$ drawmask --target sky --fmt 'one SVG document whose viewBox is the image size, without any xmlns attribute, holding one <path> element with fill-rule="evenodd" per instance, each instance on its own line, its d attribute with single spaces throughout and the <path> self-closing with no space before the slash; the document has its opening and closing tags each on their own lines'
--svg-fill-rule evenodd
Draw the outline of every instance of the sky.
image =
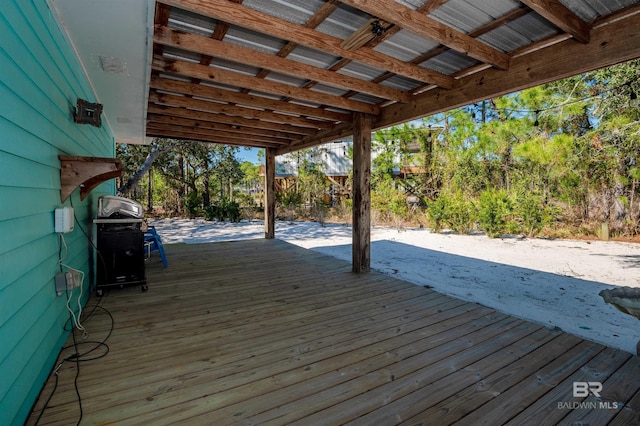
<svg viewBox="0 0 640 426">
<path fill-rule="evenodd" d="M 253 164 L 259 164 L 257 155 L 259 150 L 260 149 L 254 148 L 247 149 L 241 146 L 236 156 L 241 163 L 247 161 L 251 162 Z"/>
</svg>

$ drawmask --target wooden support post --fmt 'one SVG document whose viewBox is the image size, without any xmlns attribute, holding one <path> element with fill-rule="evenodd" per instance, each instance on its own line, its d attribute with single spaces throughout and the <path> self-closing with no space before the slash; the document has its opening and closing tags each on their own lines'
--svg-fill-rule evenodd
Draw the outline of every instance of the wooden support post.
<svg viewBox="0 0 640 426">
<path fill-rule="evenodd" d="M 370 271 L 370 209 L 371 205 L 370 192 L 371 162 L 371 138 L 372 116 L 368 114 L 354 113 L 353 148 L 353 219 L 352 242 L 352 272 L 361 273 Z"/>
<path fill-rule="evenodd" d="M 265 217 L 265 239 L 273 239 L 275 236 L 275 155 L 275 149 L 271 148 L 266 148 L 265 180 L 265 205 L 264 209 Z"/>
</svg>

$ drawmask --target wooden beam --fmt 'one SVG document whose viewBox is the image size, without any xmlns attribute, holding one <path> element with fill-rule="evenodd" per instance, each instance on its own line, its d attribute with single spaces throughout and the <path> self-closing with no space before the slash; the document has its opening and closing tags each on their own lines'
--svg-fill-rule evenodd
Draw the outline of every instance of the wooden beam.
<svg viewBox="0 0 640 426">
<path fill-rule="evenodd" d="M 372 117 L 364 114 L 356 114 L 353 126 L 353 174 L 352 217 L 353 221 L 352 236 L 352 272 L 361 273 L 370 271 L 370 210 L 371 206 L 370 191 L 371 161 L 371 131 Z"/>
<path fill-rule="evenodd" d="M 537 13 L 562 30 L 568 33 L 578 41 L 582 43 L 588 43 L 590 39 L 590 30 L 588 24 L 586 23 L 572 11 L 565 6 L 558 0 L 521 0 L 523 4 L 528 6 Z"/>
<path fill-rule="evenodd" d="M 156 93 L 152 93 L 148 96 L 150 101 L 162 104 L 195 109 L 211 112 L 262 120 L 278 123 L 289 124 L 318 129 L 334 127 L 334 123 L 326 121 L 308 119 L 303 117 L 277 113 L 238 106 L 196 99 L 175 95 Z"/>
<path fill-rule="evenodd" d="M 368 48 L 361 48 L 355 51 L 346 50 L 341 47 L 342 40 L 338 38 L 287 21 L 244 6 L 231 3 L 226 0 L 211 0 L 204 2 L 197 0 L 161 0 L 162 3 L 234 24 L 289 41 L 294 41 L 299 44 L 360 62 L 364 64 L 423 82 L 435 84 L 441 87 L 450 88 L 455 86 L 454 79 L 443 74 L 410 64 Z"/>
<path fill-rule="evenodd" d="M 397 2 L 391 2 L 384 0 L 340 0 L 344 3 L 403 28 L 407 29 L 421 36 L 438 42 L 452 49 L 489 64 L 499 69 L 504 70 L 508 69 L 510 60 L 509 56 L 471 37 L 423 14 L 413 10 Z"/>
<path fill-rule="evenodd" d="M 319 25 L 338 8 L 339 4 L 340 4 L 338 0 L 328 0 L 321 6 L 318 9 L 304 25 L 304 27 L 314 29 Z M 277 54 L 277 56 L 286 57 L 299 45 L 296 42 L 289 41 L 281 48 Z M 256 77 L 261 78 L 265 78 L 271 71 L 262 68 L 257 74 Z M 248 89 L 244 89 L 244 91 L 248 91 Z"/>
<path fill-rule="evenodd" d="M 152 113 L 199 120 L 215 123 L 221 123 L 236 126 L 239 128 L 258 129 L 262 129 L 285 132 L 290 134 L 308 136 L 316 133 L 316 129 L 311 128 L 271 122 L 213 113 L 163 105 L 149 104 L 148 109 L 148 113 Z"/>
<path fill-rule="evenodd" d="M 206 80 L 242 88 L 249 88 L 281 96 L 328 105 L 352 111 L 366 112 L 376 115 L 380 109 L 375 105 L 364 102 L 351 100 L 340 97 L 306 89 L 299 88 L 288 84 L 280 83 L 208 66 L 178 60 L 162 58 L 155 56 L 152 65 L 154 70 L 181 75 L 202 80 Z"/>
<path fill-rule="evenodd" d="M 217 137 L 215 135 L 193 134 L 187 134 L 183 132 L 179 132 L 170 130 L 159 130 L 152 127 L 147 127 L 146 134 L 148 136 L 169 138 L 183 140 L 189 140 L 197 142 L 202 142 L 238 146 L 264 148 L 273 148 L 278 145 L 260 142 L 255 142 L 249 139 L 241 142 L 235 139 L 229 139 Z"/>
<path fill-rule="evenodd" d="M 278 131 L 248 127 L 242 127 L 234 125 L 205 121 L 196 119 L 149 113 L 147 116 L 147 124 L 158 123 L 168 125 L 174 125 L 191 127 L 195 129 L 200 129 L 212 132 L 216 132 L 220 131 L 240 134 L 243 135 L 251 135 L 268 138 L 285 140 L 289 142 L 302 139 L 302 135 L 292 134 Z"/>
<path fill-rule="evenodd" d="M 351 121 L 352 117 L 351 113 L 345 113 L 297 104 L 271 99 L 261 96 L 253 95 L 200 84 L 179 81 L 172 79 L 156 77 L 152 77 L 150 83 L 151 88 L 194 96 L 202 97 L 224 101 L 225 102 L 257 107 L 277 111 L 284 111 L 303 116 L 309 116 L 334 121 Z"/>
<path fill-rule="evenodd" d="M 374 128 L 383 128 L 484 100 L 613 65 L 640 57 L 640 34 L 637 30 L 640 26 L 640 13 L 624 16 L 613 25 L 594 27 L 591 32 L 591 40 L 589 44 L 581 44 L 569 39 L 522 56 L 514 56 L 510 70 L 505 73 L 491 68 L 461 79 L 459 89 L 454 91 L 446 91 L 439 89 L 430 90 L 418 96 L 409 104 L 402 107 L 394 105 L 385 108 L 374 124 Z"/>
<path fill-rule="evenodd" d="M 209 136 L 219 139 L 217 140 L 223 139 L 237 142 L 237 144 L 242 145 L 245 141 L 250 140 L 252 143 L 259 142 L 276 147 L 290 144 L 291 140 L 287 139 L 267 137 L 253 134 L 245 133 L 230 132 L 221 130 L 213 130 L 200 127 L 194 127 L 175 124 L 152 122 L 147 123 L 147 128 L 157 131 L 165 131 L 177 133 L 181 133 L 187 135 L 198 135 Z"/>
<path fill-rule="evenodd" d="M 528 46 L 514 52 L 511 69 L 506 72 L 490 69 L 471 73 L 467 70 L 463 71 L 465 76 L 460 78 L 460 87 L 456 90 L 448 91 L 436 88 L 417 95 L 411 103 L 403 106 L 393 105 L 383 108 L 383 112 L 374 120 L 373 129 L 380 129 L 438 113 L 557 80 L 635 59 L 640 57 L 640 33 L 635 29 L 640 28 L 640 7 L 633 6 L 593 24 L 590 44 L 578 44 L 567 35 L 556 36 L 536 44 L 533 48 Z M 333 133 L 333 140 L 351 136 L 350 127 L 341 127 L 342 131 Z M 311 136 L 302 140 L 312 146 Z"/>
<path fill-rule="evenodd" d="M 276 158 L 275 149 L 271 148 L 266 148 L 265 169 L 265 207 L 264 205 L 265 218 L 264 222 L 265 228 L 265 239 L 271 239 L 275 238 L 275 156 Z"/>
<path fill-rule="evenodd" d="M 308 80 L 317 81 L 348 90 L 354 90 L 384 99 L 407 103 L 411 97 L 409 93 L 324 69 L 241 46 L 235 45 L 194 34 L 178 32 L 166 27 L 156 26 L 154 36 L 154 42 L 168 46 L 175 47 L 202 54 L 251 65 L 257 67 Z"/>
</svg>

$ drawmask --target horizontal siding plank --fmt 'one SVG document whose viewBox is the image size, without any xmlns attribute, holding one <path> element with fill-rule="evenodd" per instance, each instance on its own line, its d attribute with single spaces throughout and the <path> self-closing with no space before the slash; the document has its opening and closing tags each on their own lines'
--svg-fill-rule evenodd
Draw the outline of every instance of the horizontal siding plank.
<svg viewBox="0 0 640 426">
<path fill-rule="evenodd" d="M 20 157 L 0 151 L 0 170 L 2 170 L 3 176 L 2 184 L 6 187 L 49 189 L 60 190 L 60 168 L 45 165 L 32 161 L 27 158 Z"/>
<path fill-rule="evenodd" d="M 4 203 L 0 203 L 0 217 L 3 218 L 3 222 L 21 217 L 32 216 L 47 213 L 53 214 L 54 209 L 61 205 L 60 200 L 60 190 L 52 189 L 32 188 L 27 191 L 21 188 L 0 186 L 0 199 L 5 200 L 11 200 L 11 202 Z"/>
<path fill-rule="evenodd" d="M 44 165 L 53 166 L 59 163 L 58 156 L 61 150 L 24 129 L 9 121 L 4 117 L 0 116 L 0 128 L 2 128 L 3 138 L 7 143 L 1 145 L 0 150 L 16 156 L 26 158 L 34 162 Z"/>
<path fill-rule="evenodd" d="M 57 254 L 59 246 L 57 235 L 52 233 L 37 240 L 30 244 L 19 247 L 0 256 L 0 268 L 3 272 L 0 277 L 0 290 L 4 288 L 32 269 L 40 267 L 50 267 L 52 272 L 56 271 L 57 267 Z M 42 264 L 47 258 L 49 263 Z M 44 257 L 45 252 L 50 257 Z M 41 254 L 36 256 L 34 253 Z"/>
<path fill-rule="evenodd" d="M 0 399 L 1 424 L 22 423 L 55 359 L 61 345 L 68 334 L 63 328 L 68 316 L 64 297 L 56 297 L 53 278 L 58 269 L 59 238 L 53 232 L 53 210 L 60 205 L 60 154 L 109 157 L 114 155 L 113 138 L 106 124 L 99 128 L 73 123 L 72 110 L 78 98 L 95 101 L 93 91 L 79 62 L 60 29 L 45 0 L 3 0 L 0 10 L 0 118 L 0 169 L 4 174 L 0 189 L 0 259 L 0 369 L 11 372 L 3 376 Z M 86 200 L 80 202 L 77 190 L 72 196 L 78 221 L 90 233 L 98 196 L 114 194 L 115 183 L 111 180 L 94 189 Z M 65 262 L 88 273 L 91 248 L 85 236 L 78 230 L 67 236 L 69 252 Z M 85 289 L 91 284 L 87 278 Z"/>
<path fill-rule="evenodd" d="M 21 3 L 17 6 L 10 2 L 5 9 L 7 16 L 7 28 L 4 34 L 8 41 L 7 46 L 9 56 L 22 71 L 24 75 L 29 75 L 31 80 L 38 84 L 18 86 L 14 83 L 12 87 L 27 88 L 41 92 L 41 96 L 33 92 L 31 97 L 22 97 L 31 103 L 43 108 L 55 124 L 76 141 L 86 141 L 86 145 L 93 147 L 89 151 L 95 153 L 96 148 L 105 155 L 100 143 L 108 133 L 104 128 L 100 129 L 90 126 L 77 126 L 71 118 L 71 107 L 75 106 L 78 97 L 95 102 L 93 93 L 84 80 L 84 74 L 73 73 L 72 69 L 80 69 L 66 41 L 62 44 L 53 44 L 49 27 L 56 24 L 50 16 L 48 20 L 49 25 L 45 26 L 39 12 L 29 3 Z M 42 96 L 49 100 L 39 100 Z M 64 119 L 56 119 L 58 115 Z M 61 50 L 66 50 L 66 56 Z M 73 58 L 71 64 L 68 58 Z M 47 64 L 46 70 L 42 64 Z M 57 115 L 51 115 L 55 110 Z M 26 15 L 30 20 L 25 19 Z"/>
<path fill-rule="evenodd" d="M 0 256 L 23 245 L 29 244 L 54 231 L 54 216 L 53 212 L 47 212 L 0 221 L 0 228 L 3 236 L 0 240 Z"/>
<path fill-rule="evenodd" d="M 71 103 L 64 99 L 57 102 L 51 99 L 39 89 L 33 87 L 34 83 L 28 76 L 23 69 L 17 67 L 12 58 L 7 56 L 0 48 L 0 60 L 3 64 L 2 78 L 0 82 L 0 97 L 11 102 L 0 102 L 0 116 L 33 133 L 39 138 L 49 142 L 57 147 L 62 154 L 78 155 L 109 156 L 110 147 L 96 148 L 96 141 L 104 141 L 103 129 L 97 129 L 92 126 L 74 124 L 71 109 L 75 102 Z"/>
</svg>

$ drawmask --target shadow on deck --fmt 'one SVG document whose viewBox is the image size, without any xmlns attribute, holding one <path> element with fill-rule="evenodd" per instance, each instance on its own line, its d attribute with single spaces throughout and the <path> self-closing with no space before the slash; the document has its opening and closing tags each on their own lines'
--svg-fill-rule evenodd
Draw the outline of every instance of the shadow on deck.
<svg viewBox="0 0 640 426">
<path fill-rule="evenodd" d="M 376 272 L 363 275 L 352 274 L 348 263 L 276 240 L 254 240 L 223 243 L 166 246 L 170 267 L 164 270 L 157 256 L 147 264 L 150 292 L 140 293 L 139 286 L 107 291 L 100 304 L 112 314 L 115 325 L 107 342 L 110 349 L 108 355 L 89 362 L 65 361 L 58 372 L 58 385 L 39 424 L 69 424 L 77 422 L 80 412 L 74 382 L 78 365 L 84 424 L 304 424 L 511 424 L 640 424 L 640 361 L 638 357 L 438 293 Z M 110 331 L 111 319 L 99 308 L 84 322 L 92 341 L 102 341 Z M 46 385 L 27 424 L 33 424 L 54 387 L 54 377 Z M 585 390 L 579 386 L 574 397 L 574 382 L 601 382 L 600 396 L 580 396 Z M 101 346 L 81 358 L 96 358 L 106 351 Z M 78 352 L 82 354 L 96 345 L 82 343 Z M 63 358 L 73 352 L 63 350 Z"/>
</svg>

